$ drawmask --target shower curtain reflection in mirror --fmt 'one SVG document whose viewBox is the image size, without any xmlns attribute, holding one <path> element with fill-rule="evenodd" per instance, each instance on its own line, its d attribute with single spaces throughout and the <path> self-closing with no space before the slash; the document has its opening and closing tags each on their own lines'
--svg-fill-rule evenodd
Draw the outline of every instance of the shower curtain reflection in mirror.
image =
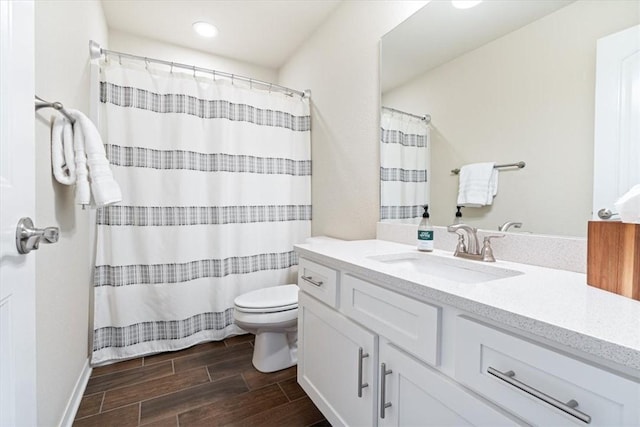
<svg viewBox="0 0 640 427">
<path fill-rule="evenodd" d="M 258 288 L 296 282 L 297 259 L 293 246 L 310 236 L 311 204 L 310 116 L 308 99 L 244 87 L 219 79 L 140 65 L 109 61 L 101 64 L 100 93 L 100 122 L 108 156 L 115 176 L 122 188 L 123 200 L 120 204 L 99 210 L 97 214 L 97 250 L 94 281 L 95 313 L 92 363 L 97 364 L 159 352 L 177 350 L 205 341 L 217 340 L 244 332 L 233 323 L 233 303 L 236 296 Z"/>
<path fill-rule="evenodd" d="M 381 155 L 380 179 L 381 203 L 380 220 L 409 220 L 420 217 L 423 212 L 422 206 L 428 204 L 430 191 L 428 177 L 430 169 L 430 151 L 429 126 L 424 118 L 420 118 L 414 115 L 383 107 L 381 111 L 381 141 L 380 145 Z"/>
</svg>

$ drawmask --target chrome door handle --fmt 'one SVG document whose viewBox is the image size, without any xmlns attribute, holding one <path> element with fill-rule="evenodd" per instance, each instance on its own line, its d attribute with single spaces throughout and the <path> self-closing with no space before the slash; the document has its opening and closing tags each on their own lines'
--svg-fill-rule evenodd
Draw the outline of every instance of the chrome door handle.
<svg viewBox="0 0 640 427">
<path fill-rule="evenodd" d="M 565 403 L 558 400 L 514 378 L 516 373 L 513 371 L 502 372 L 490 367 L 486 371 L 490 374 L 514 387 L 515 387 L 560 410 L 578 419 L 587 424 L 589 424 L 591 420 L 590 416 L 576 409 L 578 402 L 573 399 Z"/>
<path fill-rule="evenodd" d="M 18 223 L 16 229 L 16 246 L 19 254 L 27 254 L 33 250 L 38 249 L 41 242 L 46 243 L 56 243 L 59 238 L 59 227 L 47 227 L 43 229 L 35 228 L 32 220 L 28 217 L 23 217 Z"/>
<path fill-rule="evenodd" d="M 381 386 L 380 397 L 380 418 L 384 419 L 385 417 L 386 408 L 393 406 L 391 402 L 386 402 L 386 376 L 392 373 L 392 369 L 386 370 L 386 363 L 381 363 L 380 368 L 380 375 L 381 381 L 380 388 Z"/>
<path fill-rule="evenodd" d="M 313 277 L 311 276 L 304 276 L 304 275 L 300 277 L 307 282 L 319 287 L 323 285 L 323 281 L 319 281 L 313 280 Z"/>
<path fill-rule="evenodd" d="M 369 386 L 368 383 L 362 383 L 363 375 L 363 359 L 369 357 L 369 353 L 364 353 L 363 347 L 359 347 L 358 358 L 358 397 L 361 398 L 363 389 Z"/>
</svg>

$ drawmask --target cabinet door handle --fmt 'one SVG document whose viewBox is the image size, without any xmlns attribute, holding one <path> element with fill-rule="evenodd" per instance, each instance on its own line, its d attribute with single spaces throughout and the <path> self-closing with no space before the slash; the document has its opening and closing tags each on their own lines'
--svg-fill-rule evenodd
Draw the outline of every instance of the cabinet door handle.
<svg viewBox="0 0 640 427">
<path fill-rule="evenodd" d="M 576 409 L 578 402 L 572 399 L 565 403 L 558 400 L 514 378 L 516 373 L 513 371 L 502 372 L 490 367 L 487 370 L 488 373 L 507 383 L 512 386 L 517 388 L 574 417 L 585 423 L 589 424 L 591 420 L 590 416 Z"/>
<path fill-rule="evenodd" d="M 360 347 L 358 357 L 358 397 L 361 398 L 363 389 L 369 386 L 368 383 L 362 383 L 363 375 L 363 359 L 369 357 L 369 353 L 364 353 L 363 347 Z"/>
<path fill-rule="evenodd" d="M 305 281 L 314 285 L 318 287 L 322 286 L 323 282 L 324 281 L 319 281 L 313 280 L 313 277 L 311 276 L 304 276 L 304 275 L 300 277 Z"/>
<path fill-rule="evenodd" d="M 381 363 L 380 370 L 381 386 L 380 384 L 381 389 L 380 396 L 380 418 L 383 419 L 385 418 L 385 412 L 386 408 L 391 407 L 392 403 L 390 402 L 386 402 L 386 376 L 392 373 L 392 369 L 386 370 L 386 363 Z"/>
</svg>

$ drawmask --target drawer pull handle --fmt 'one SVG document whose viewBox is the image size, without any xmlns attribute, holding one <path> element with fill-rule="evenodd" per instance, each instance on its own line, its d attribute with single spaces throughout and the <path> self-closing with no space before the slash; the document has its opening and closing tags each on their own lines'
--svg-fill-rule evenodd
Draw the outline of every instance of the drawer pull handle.
<svg viewBox="0 0 640 427">
<path fill-rule="evenodd" d="M 380 418 L 384 419 L 385 417 L 386 408 L 393 406 L 391 402 L 386 402 L 386 376 L 392 373 L 392 369 L 386 370 L 386 363 L 381 363 L 380 370 L 380 375 L 381 381 L 380 388 L 381 386 L 380 399 Z"/>
<path fill-rule="evenodd" d="M 322 286 L 323 282 L 324 281 L 319 281 L 313 280 L 313 277 L 311 276 L 304 276 L 304 275 L 300 277 L 307 282 L 312 284 L 318 287 Z"/>
<path fill-rule="evenodd" d="M 369 353 L 364 353 L 364 351 L 362 347 L 359 348 L 358 363 L 358 397 L 361 398 L 362 396 L 362 390 L 370 385 L 367 384 L 369 383 L 364 383 L 362 382 L 363 376 L 363 359 L 369 357 Z"/>
<path fill-rule="evenodd" d="M 568 402 L 564 403 L 518 380 L 514 378 L 516 373 L 513 371 L 502 372 L 490 367 L 489 367 L 486 372 L 515 387 L 574 417 L 585 423 L 589 424 L 591 420 L 590 416 L 576 409 L 578 402 L 572 399 Z"/>
</svg>

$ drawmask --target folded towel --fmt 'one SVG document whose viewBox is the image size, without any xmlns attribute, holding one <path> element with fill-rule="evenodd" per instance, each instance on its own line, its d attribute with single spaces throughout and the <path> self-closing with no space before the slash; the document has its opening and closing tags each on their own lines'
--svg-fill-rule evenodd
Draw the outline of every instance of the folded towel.
<svg viewBox="0 0 640 427">
<path fill-rule="evenodd" d="M 65 185 L 73 185 L 76 181 L 76 171 L 73 141 L 72 124 L 63 116 L 59 116 L 54 121 L 52 132 L 52 148 L 51 146 L 52 170 L 57 181 Z"/>
<path fill-rule="evenodd" d="M 55 120 L 52 138 L 52 165 L 56 179 L 61 183 L 67 185 L 76 185 L 76 204 L 98 207 L 106 206 L 121 201 L 122 197 L 120 187 L 114 179 L 106 155 L 105 149 L 98 131 L 90 119 L 81 112 L 76 110 L 67 110 L 75 121 L 71 132 L 70 122 Z M 63 165 L 67 165 L 69 172 L 65 172 Z M 73 140 L 73 150 L 71 150 L 71 140 Z M 74 165 L 73 169 L 68 165 Z"/>
<path fill-rule="evenodd" d="M 459 189 L 457 205 L 468 207 L 478 207 L 492 204 L 493 198 L 497 193 L 498 187 L 498 171 L 494 167 L 496 163 L 490 162 L 485 163 L 480 163 L 465 165 L 461 168 L 459 175 Z"/>
</svg>

